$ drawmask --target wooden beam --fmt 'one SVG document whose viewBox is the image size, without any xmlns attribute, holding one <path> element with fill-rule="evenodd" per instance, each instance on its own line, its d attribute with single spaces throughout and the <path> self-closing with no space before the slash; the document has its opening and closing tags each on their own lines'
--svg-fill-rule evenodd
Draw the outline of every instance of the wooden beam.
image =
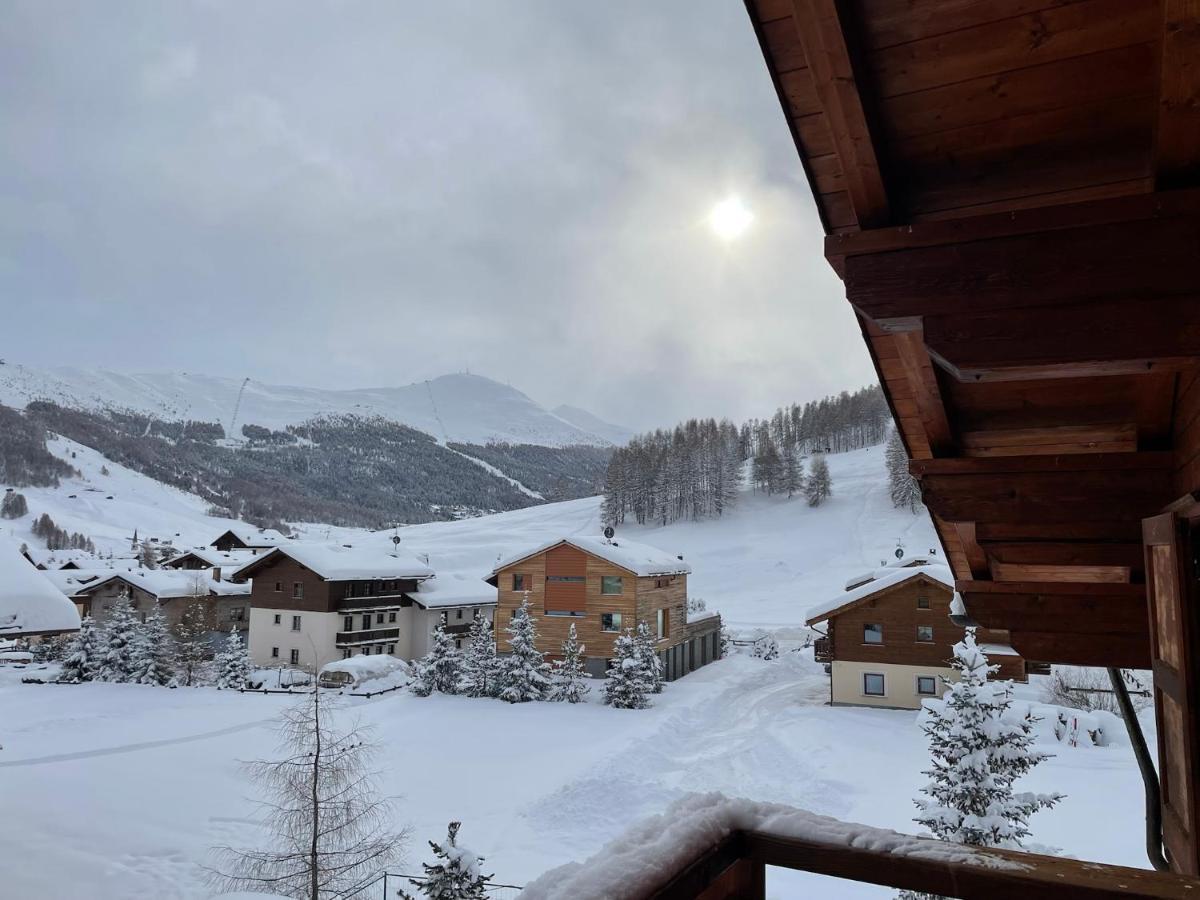
<svg viewBox="0 0 1200 900">
<path fill-rule="evenodd" d="M 894 334 L 893 343 L 899 356 L 906 380 L 910 386 L 927 441 L 934 455 L 945 455 L 953 450 L 955 442 L 934 367 L 924 342 L 919 325 L 911 330 Z"/>
<path fill-rule="evenodd" d="M 1106 542 L 1084 541 L 1076 542 L 1047 540 L 1049 541 L 991 541 L 981 543 L 982 550 L 994 564 L 1029 566 L 1109 566 L 1120 567 L 1130 572 L 1131 580 L 1140 580 L 1140 575 L 1144 570 L 1143 548 L 1139 542 Z"/>
<path fill-rule="evenodd" d="M 957 534 L 971 572 L 973 578 L 984 578 L 989 573 L 989 563 L 985 552 L 978 542 L 975 522 L 958 522 L 952 526 Z"/>
<path fill-rule="evenodd" d="M 1142 301 L 1156 297 L 1200 296 L 1200 268 L 1195 265 L 1196 248 L 1200 245 L 1200 214 L 1159 217 L 992 238 L 977 238 L 966 232 L 959 243 L 850 256 L 845 259 L 846 296 L 858 311 L 876 321 L 919 316 L 929 317 L 967 312 L 990 313 L 1002 310 L 1103 298 Z"/>
<path fill-rule="evenodd" d="M 793 19 L 841 164 L 845 187 L 859 228 L 872 228 L 887 224 L 890 218 L 889 202 L 871 130 L 861 96 L 861 80 L 857 77 L 855 61 L 847 39 L 847 31 L 850 21 L 843 13 L 837 0 L 793 0 Z"/>
<path fill-rule="evenodd" d="M 1131 452 L 1137 450 L 1137 426 L 1133 424 L 1112 425 L 1061 426 L 1041 428 L 1023 428 L 981 431 L 965 431 L 960 436 L 963 456 L 1052 455 L 1066 453 Z"/>
<path fill-rule="evenodd" d="M 1131 579 L 1131 568 L 1126 566 L 1007 563 L 993 560 L 990 565 L 991 578 L 997 582 L 1052 582 L 1075 583 L 1129 583 Z"/>
<path fill-rule="evenodd" d="M 1086 635 L 1010 630 L 1010 644 L 1026 660 L 1067 665 L 1148 669 L 1151 661 L 1149 639 L 1134 635 Z"/>
<path fill-rule="evenodd" d="M 1159 189 L 1193 186 L 1200 182 L 1200 0 L 1163 0 L 1164 19 L 1162 36 L 1158 112 L 1155 135 L 1154 166 Z"/>
</svg>

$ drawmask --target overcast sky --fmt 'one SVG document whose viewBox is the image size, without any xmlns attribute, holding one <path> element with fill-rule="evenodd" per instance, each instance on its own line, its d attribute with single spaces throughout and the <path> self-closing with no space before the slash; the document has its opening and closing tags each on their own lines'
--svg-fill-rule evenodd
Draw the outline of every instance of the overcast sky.
<svg viewBox="0 0 1200 900">
<path fill-rule="evenodd" d="M 548 406 L 568 401 L 635 428 L 668 423 L 688 415 L 748 416 L 875 380 L 839 283 L 822 258 L 820 224 L 747 16 L 732 0 L 438 0 L 332 0 L 0 1 L 0 354 L 26 364 L 98 366 L 125 371 L 181 370 L 325 387 L 393 386 L 464 369 L 511 383 Z M 712 205 L 734 193 L 756 214 L 752 228 L 737 242 L 718 241 L 705 221 Z"/>
</svg>

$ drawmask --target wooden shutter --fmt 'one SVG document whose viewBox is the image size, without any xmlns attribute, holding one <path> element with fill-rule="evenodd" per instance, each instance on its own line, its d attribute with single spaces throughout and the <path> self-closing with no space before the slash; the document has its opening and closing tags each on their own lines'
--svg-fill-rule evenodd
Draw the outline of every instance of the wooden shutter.
<svg viewBox="0 0 1200 900">
<path fill-rule="evenodd" d="M 1200 863 L 1197 791 L 1200 780 L 1197 764 L 1197 713 L 1195 705 L 1199 699 L 1196 640 L 1200 640 L 1197 618 L 1192 526 L 1175 512 L 1143 519 L 1143 540 L 1146 559 L 1146 583 L 1149 614 L 1162 803 L 1164 843 L 1174 871 L 1191 875 L 1200 874 Z"/>
</svg>

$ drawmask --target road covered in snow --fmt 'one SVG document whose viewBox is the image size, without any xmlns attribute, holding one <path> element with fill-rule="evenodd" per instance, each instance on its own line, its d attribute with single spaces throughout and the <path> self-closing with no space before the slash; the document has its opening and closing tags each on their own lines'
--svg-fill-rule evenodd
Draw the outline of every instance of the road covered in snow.
<svg viewBox="0 0 1200 900">
<path fill-rule="evenodd" d="M 636 820 L 658 813 L 686 793 L 707 791 L 784 804 L 872 825 L 913 833 L 911 800 L 921 783 L 926 749 L 913 712 L 826 707 L 826 677 L 805 650 L 766 662 L 743 655 L 720 661 L 666 687 L 649 711 L 612 710 L 594 700 L 582 706 L 542 703 L 511 706 L 498 701 L 439 696 L 422 699 L 401 691 L 367 700 L 351 697 L 344 711 L 372 728 L 380 747 L 381 790 L 396 797 L 396 824 L 415 827 L 407 870 L 416 869 L 426 839 L 440 837 L 451 818 L 464 821 L 462 839 L 504 883 L 525 883 L 550 867 L 588 857 Z M 0 844 L 19 865 L 5 867 L 4 893 L 23 897 L 207 898 L 202 868 L 208 848 L 217 844 L 247 845 L 258 840 L 252 787 L 241 776 L 238 761 L 271 756 L 273 749 L 272 716 L 294 697 L 114 684 L 27 685 L 13 669 L 0 671 L 1 738 L 0 793 L 12 814 L 0 818 Z M 1072 748 L 1055 744 L 1055 756 L 1029 778 L 1030 789 L 1063 791 L 1069 796 L 1059 807 L 1035 817 L 1035 839 L 1080 857 L 1141 866 L 1140 782 L 1128 747 Z M 845 882 L 828 882 L 819 892 L 828 897 L 887 896 L 887 892 Z M 809 877 L 783 871 L 771 876 L 771 895 L 787 897 Z"/>
</svg>

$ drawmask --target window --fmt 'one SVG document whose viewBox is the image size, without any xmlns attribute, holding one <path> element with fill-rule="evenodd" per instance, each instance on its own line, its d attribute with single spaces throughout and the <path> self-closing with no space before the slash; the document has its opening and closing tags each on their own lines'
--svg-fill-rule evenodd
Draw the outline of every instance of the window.
<svg viewBox="0 0 1200 900">
<path fill-rule="evenodd" d="M 460 639 L 456 639 L 455 642 L 455 648 L 461 650 L 462 648 L 462 640 Z"/>
<path fill-rule="evenodd" d="M 863 694 L 869 696 L 885 696 L 885 680 L 884 675 L 872 673 L 864 673 L 863 678 Z"/>
<path fill-rule="evenodd" d="M 622 627 L 622 617 L 621 613 L 603 613 L 601 616 L 601 630 L 607 632 L 620 632 Z"/>
<path fill-rule="evenodd" d="M 384 613 L 376 613 L 376 624 L 384 624 Z"/>
<path fill-rule="evenodd" d="M 348 659 L 352 656 L 352 651 L 348 648 L 343 649 L 343 659 Z"/>
<path fill-rule="evenodd" d="M 515 609 L 514 609 L 509 611 L 509 616 L 510 620 L 511 620 L 515 619 L 516 613 L 519 610 Z"/>
<path fill-rule="evenodd" d="M 348 632 L 354 630 L 354 621 L 353 616 L 345 616 L 343 623 L 343 630 Z"/>
<path fill-rule="evenodd" d="M 926 596 L 917 596 L 917 609 L 930 609 L 930 599 Z"/>
<path fill-rule="evenodd" d="M 275 582 L 274 591 L 282 593 L 283 589 L 283 583 L 279 581 Z"/>
<path fill-rule="evenodd" d="M 292 616 L 292 625 L 291 630 L 297 632 L 301 631 L 301 616 L 295 615 L 297 616 Z"/>
<path fill-rule="evenodd" d="M 623 593 L 623 580 L 621 576 L 601 576 L 601 594 L 606 595 L 619 595 Z"/>
<path fill-rule="evenodd" d="M 388 613 L 388 623 L 395 623 L 397 620 L 397 613 L 394 611 Z"/>
<path fill-rule="evenodd" d="M 548 575 L 546 579 L 548 583 L 585 583 L 586 579 L 585 576 L 564 576 L 558 575 L 552 576 Z"/>
<path fill-rule="evenodd" d="M 281 624 L 281 620 L 282 618 L 281 614 L 275 614 L 273 617 L 273 624 L 277 625 Z"/>
<path fill-rule="evenodd" d="M 666 587 L 670 585 L 671 579 L 667 577 L 661 578 L 655 578 L 655 588 L 658 589 Z"/>
<path fill-rule="evenodd" d="M 299 659 L 299 649 L 292 649 L 290 652 L 290 657 L 289 657 L 291 665 L 298 665 L 300 660 Z"/>
<path fill-rule="evenodd" d="M 656 611 L 657 627 L 657 634 L 659 640 L 669 637 L 669 610 L 665 609 L 660 609 Z"/>
<path fill-rule="evenodd" d="M 462 620 L 464 613 L 461 608 L 456 610 L 456 617 L 455 615 L 456 620 Z"/>
<path fill-rule="evenodd" d="M 386 651 L 388 655 L 394 655 L 395 651 L 395 643 L 388 643 Z"/>
<path fill-rule="evenodd" d="M 864 624 L 863 629 L 863 644 L 883 644 L 883 626 L 880 624 Z"/>
<path fill-rule="evenodd" d="M 279 647 L 272 647 L 271 654 L 271 658 L 279 658 Z"/>
<path fill-rule="evenodd" d="M 924 696 L 932 696 L 936 695 L 936 679 L 932 676 L 917 676 L 917 694 Z"/>
<path fill-rule="evenodd" d="M 524 574 L 513 574 L 512 579 L 512 590 L 522 592 L 530 589 L 529 577 Z"/>
<path fill-rule="evenodd" d="M 918 625 L 916 628 L 916 640 L 919 642 L 932 642 L 934 639 L 933 626 L 929 625 Z"/>
<path fill-rule="evenodd" d="M 293 599 L 303 599 L 304 595 L 303 587 L 303 583 L 294 581 L 292 595 Z"/>
<path fill-rule="evenodd" d="M 371 614 L 367 613 L 362 616 L 362 629 L 366 630 L 371 628 L 372 620 Z"/>
<path fill-rule="evenodd" d="M 586 613 L 582 611 L 564 610 L 544 609 L 544 615 L 551 617 L 582 617 L 586 615 Z"/>
<path fill-rule="evenodd" d="M 228 619 L 231 621 L 245 621 L 245 607 L 230 607 L 228 615 Z"/>
</svg>

